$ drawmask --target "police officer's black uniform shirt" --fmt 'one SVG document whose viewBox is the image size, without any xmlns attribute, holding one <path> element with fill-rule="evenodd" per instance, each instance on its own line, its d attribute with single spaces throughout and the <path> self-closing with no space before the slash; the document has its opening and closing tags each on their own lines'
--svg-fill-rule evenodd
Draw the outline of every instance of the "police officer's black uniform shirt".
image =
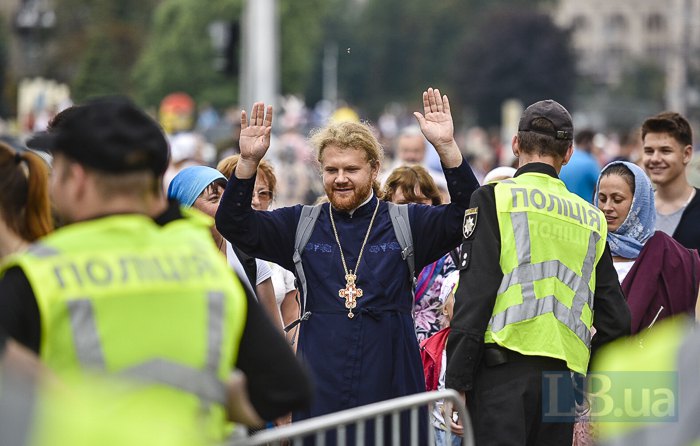
<svg viewBox="0 0 700 446">
<path fill-rule="evenodd" d="M 287 413 L 308 405 L 311 397 L 310 383 L 303 370 L 283 336 L 272 324 L 255 298 L 246 289 L 247 305 L 247 317 L 235 367 L 245 372 L 250 400 L 258 413 L 264 420 L 271 420 Z M 0 326 L 4 328 L 9 336 L 38 354 L 40 353 L 41 331 L 40 314 L 35 296 L 25 275 L 20 268 L 16 267 L 8 270 L 0 280 Z M 153 220 L 158 224 L 163 225 L 183 217 L 177 201 L 172 200 L 166 211 Z"/>
<path fill-rule="evenodd" d="M 472 389 L 473 379 L 484 348 L 484 335 L 493 310 L 497 294 L 503 275 L 500 264 L 500 235 L 497 217 L 494 184 L 486 184 L 471 195 L 470 209 L 478 208 L 475 228 L 470 236 L 463 242 L 460 263 L 460 282 L 455 296 L 454 313 L 447 348 L 446 387 L 462 391 Z M 596 267 L 596 286 L 594 296 L 594 324 L 596 332 L 592 340 L 593 353 L 600 346 L 617 338 L 630 334 L 631 315 L 623 295 L 613 263 L 608 244 Z M 529 163 L 517 170 L 515 176 L 530 172 L 543 173 L 558 179 L 555 169 L 550 165 L 543 163 Z"/>
</svg>

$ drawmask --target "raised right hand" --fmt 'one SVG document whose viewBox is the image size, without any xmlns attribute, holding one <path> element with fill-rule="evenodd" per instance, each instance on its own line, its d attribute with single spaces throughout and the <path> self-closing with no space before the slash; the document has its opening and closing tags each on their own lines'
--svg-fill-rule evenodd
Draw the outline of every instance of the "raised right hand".
<svg viewBox="0 0 700 446">
<path fill-rule="evenodd" d="M 261 102 L 256 102 L 253 106 L 251 113 L 250 121 L 248 121 L 246 111 L 242 109 L 241 116 L 241 130 L 239 142 L 241 160 L 258 163 L 263 157 L 267 151 L 270 145 L 270 137 L 272 125 L 273 113 L 273 108 L 270 104 L 265 111 L 265 104 Z"/>
</svg>

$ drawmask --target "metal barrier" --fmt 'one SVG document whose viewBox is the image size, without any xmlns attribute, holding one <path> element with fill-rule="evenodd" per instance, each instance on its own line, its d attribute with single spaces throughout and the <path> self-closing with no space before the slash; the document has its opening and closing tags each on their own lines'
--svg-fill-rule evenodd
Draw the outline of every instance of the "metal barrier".
<svg viewBox="0 0 700 446">
<path fill-rule="evenodd" d="M 466 407 L 456 391 L 448 389 L 444 390 L 415 394 L 371 404 L 296 422 L 290 425 L 259 432 L 252 436 L 244 439 L 233 440 L 228 446 L 253 446 L 289 444 L 293 446 L 298 446 L 309 443 L 318 446 L 325 446 L 326 433 L 335 431 L 337 446 L 357 446 L 364 445 L 367 421 L 373 419 L 375 427 L 373 444 L 376 446 L 385 445 L 386 432 L 384 424 L 386 416 L 391 418 L 390 446 L 412 446 L 435 445 L 435 438 L 430 418 L 431 414 L 430 406 L 439 400 L 450 401 L 462 422 L 464 430 L 462 446 L 473 446 L 473 431 Z M 421 441 L 419 433 L 419 411 L 423 407 L 428 407 L 428 413 L 426 438 Z M 409 411 L 408 429 L 402 429 L 401 416 L 402 411 Z M 348 428 L 355 430 L 357 440 L 354 445 L 347 441 Z M 409 438 L 402 438 L 402 430 L 410 432 Z M 451 438 L 448 422 L 446 439 Z"/>
</svg>

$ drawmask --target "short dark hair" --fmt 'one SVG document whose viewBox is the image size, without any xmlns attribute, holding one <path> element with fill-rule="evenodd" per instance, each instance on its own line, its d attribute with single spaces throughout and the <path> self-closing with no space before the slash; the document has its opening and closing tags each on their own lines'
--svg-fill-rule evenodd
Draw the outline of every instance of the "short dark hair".
<svg viewBox="0 0 700 446">
<path fill-rule="evenodd" d="M 205 192 L 211 192 L 215 191 L 217 186 L 224 190 L 225 190 L 228 181 L 221 178 L 217 178 L 219 179 L 214 180 L 203 189 L 197 197 L 201 197 Z"/>
<path fill-rule="evenodd" d="M 563 158 L 571 145 L 571 140 L 563 139 L 557 139 L 550 135 L 533 131 L 519 131 L 517 136 L 520 149 L 526 153 L 534 153 L 547 156 L 558 156 Z M 535 118 L 530 125 L 532 129 L 550 133 L 555 131 L 554 125 L 548 119 L 542 118 Z"/>
<path fill-rule="evenodd" d="M 642 126 L 642 141 L 648 133 L 667 133 L 679 142 L 685 146 L 692 145 L 692 130 L 687 120 L 681 114 L 674 112 L 662 112 L 656 116 L 646 119 Z"/>
<path fill-rule="evenodd" d="M 589 149 L 592 144 L 595 136 L 595 132 L 590 129 L 582 129 L 581 131 L 577 132 L 574 138 L 574 144 L 578 147 Z"/>
</svg>

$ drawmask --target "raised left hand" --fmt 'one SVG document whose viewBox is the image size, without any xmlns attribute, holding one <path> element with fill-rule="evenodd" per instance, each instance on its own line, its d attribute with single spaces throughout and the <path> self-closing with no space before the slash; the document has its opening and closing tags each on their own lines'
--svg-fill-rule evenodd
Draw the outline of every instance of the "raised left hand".
<svg viewBox="0 0 700 446">
<path fill-rule="evenodd" d="M 416 118 L 424 135 L 437 151 L 443 164 L 447 167 L 456 167 L 460 165 L 462 161 L 461 154 L 454 138 L 454 128 L 453 119 L 451 114 L 449 101 L 447 95 L 442 95 L 438 89 L 434 89 L 430 86 L 423 94 L 424 115 L 418 112 L 413 112 Z"/>
<path fill-rule="evenodd" d="M 424 115 L 416 111 L 414 114 L 424 135 L 436 148 L 450 144 L 454 141 L 454 129 L 448 97 L 445 95 L 441 95 L 439 90 L 431 88 L 423 92 L 423 97 Z"/>
</svg>

